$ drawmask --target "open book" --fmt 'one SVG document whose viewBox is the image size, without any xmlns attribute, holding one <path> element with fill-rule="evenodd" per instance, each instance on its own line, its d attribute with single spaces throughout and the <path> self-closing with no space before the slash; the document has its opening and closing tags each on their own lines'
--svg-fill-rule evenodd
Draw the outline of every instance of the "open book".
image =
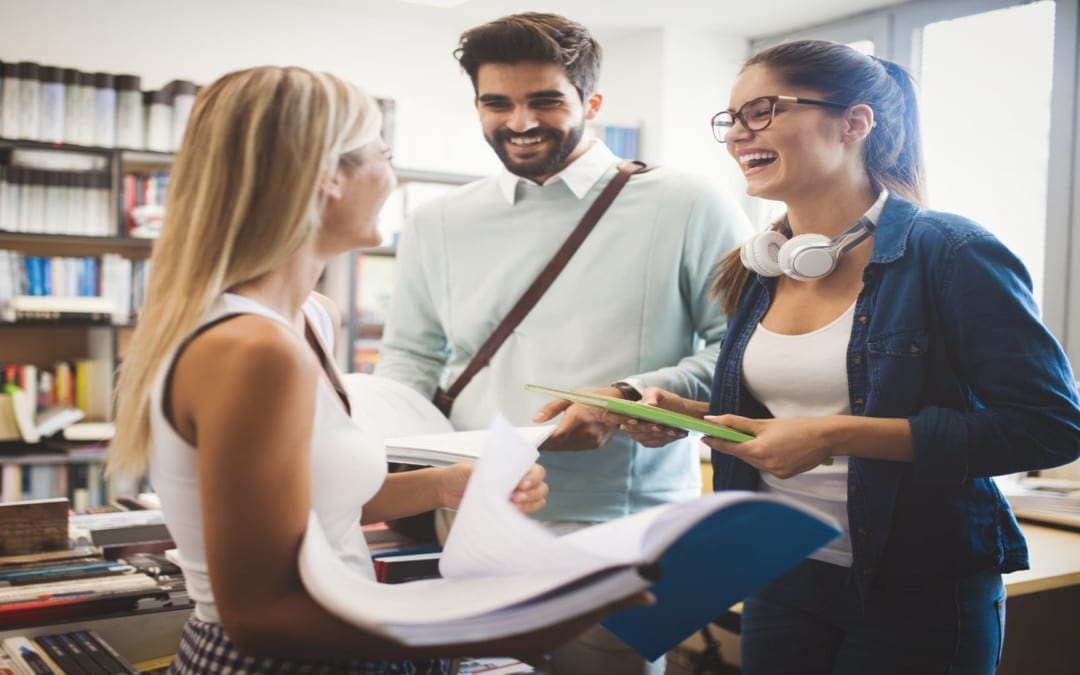
<svg viewBox="0 0 1080 675">
<path fill-rule="evenodd" d="M 650 588 L 659 600 L 655 606 L 631 610 L 611 617 L 605 624 L 646 658 L 655 659 L 735 603 L 794 565 L 839 534 L 839 526 L 827 516 L 776 496 L 735 492 L 707 495 L 686 503 L 661 506 L 558 538 L 508 503 L 516 483 L 537 457 L 539 452 L 501 418 L 496 420 L 489 437 L 490 446 L 476 464 L 440 563 L 442 577 L 384 586 L 337 556 L 317 517 L 312 513 L 298 559 L 303 583 L 314 599 L 342 620 L 411 645 L 434 645 L 494 639 L 545 627 L 571 618 L 641 590 Z"/>
<path fill-rule="evenodd" d="M 13 389 L 6 393 L 0 393 L 0 440 L 21 440 L 27 443 L 37 443 L 42 439 L 70 426 L 84 417 L 83 411 L 75 407 L 53 406 L 35 415 L 35 401 L 31 395 L 19 389 Z"/>
<path fill-rule="evenodd" d="M 353 373 L 346 376 L 344 382 L 353 410 L 353 417 L 362 426 L 374 428 L 385 437 L 387 461 L 428 466 L 445 466 L 460 462 L 477 460 L 488 444 L 489 430 L 455 431 L 444 415 L 432 403 L 410 387 L 389 379 L 366 374 Z M 555 424 L 537 427 L 516 427 L 517 431 L 537 448 L 552 433 Z"/>
<path fill-rule="evenodd" d="M 477 461 L 488 444 L 490 430 L 474 430 L 387 438 L 385 442 L 388 461 L 427 466 L 445 466 L 464 461 Z M 538 448 L 551 434 L 556 425 L 528 427 L 514 427 L 515 431 L 534 447 Z"/>
</svg>

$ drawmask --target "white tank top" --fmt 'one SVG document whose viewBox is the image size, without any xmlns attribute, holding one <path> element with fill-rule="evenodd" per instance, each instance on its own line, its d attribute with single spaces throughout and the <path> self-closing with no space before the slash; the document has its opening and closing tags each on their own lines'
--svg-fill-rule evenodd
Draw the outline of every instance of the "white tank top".
<svg viewBox="0 0 1080 675">
<path fill-rule="evenodd" d="M 743 358 L 743 380 L 748 392 L 768 408 L 773 417 L 808 417 L 850 413 L 846 361 L 855 307 L 854 302 L 848 309 L 828 325 L 808 333 L 797 335 L 777 334 L 758 324 L 748 343 Z M 834 457 L 832 466 L 823 465 L 788 479 L 780 479 L 762 471 L 761 492 L 781 494 L 832 515 L 843 526 L 843 534 L 809 557 L 850 568 L 852 557 L 847 508 L 848 457 Z"/>
<path fill-rule="evenodd" d="M 381 435 L 357 425 L 343 409 L 337 393 L 326 377 L 320 376 L 316 391 L 316 402 L 310 452 L 311 509 L 316 513 L 332 544 L 342 559 L 374 580 L 374 574 L 369 551 L 360 526 L 362 508 L 374 495 L 383 483 L 386 472 L 386 457 Z M 179 436 L 164 414 L 162 403 L 166 376 L 175 358 L 174 352 L 159 371 L 152 390 L 150 414 L 151 431 L 150 476 L 154 489 L 160 497 L 164 517 L 176 544 L 189 595 L 196 603 L 195 616 L 203 621 L 221 623 L 212 593 L 205 552 L 200 487 L 198 481 L 198 450 Z M 325 362 L 341 380 L 333 360 L 333 327 L 329 315 L 318 302 L 309 299 L 302 308 L 305 316 L 326 357 Z M 246 297 L 225 293 L 199 326 L 231 313 L 256 314 L 293 326 L 284 317 Z"/>
</svg>

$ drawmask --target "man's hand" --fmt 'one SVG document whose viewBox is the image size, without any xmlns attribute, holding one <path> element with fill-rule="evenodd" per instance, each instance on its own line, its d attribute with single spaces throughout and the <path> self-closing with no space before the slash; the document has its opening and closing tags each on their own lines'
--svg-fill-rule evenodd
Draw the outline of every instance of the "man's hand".
<svg viewBox="0 0 1080 675">
<path fill-rule="evenodd" d="M 553 433 L 539 448 L 545 451 L 574 451 L 595 449 L 605 444 L 618 429 L 618 425 L 615 421 L 605 417 L 605 410 L 559 399 L 555 399 L 542 407 L 532 418 L 534 422 L 541 423 L 548 421 L 562 413 L 563 418 Z M 622 398 L 621 392 L 615 387 L 583 387 L 581 391 Z"/>
<path fill-rule="evenodd" d="M 550 489 L 545 481 L 546 471 L 541 465 L 533 464 L 516 487 L 509 500 L 523 513 L 531 513 L 541 510 L 546 504 L 546 497 Z M 459 507 L 465 489 L 473 469 L 473 463 L 465 462 L 440 469 L 440 479 L 438 485 L 438 500 L 442 507 L 455 509 Z"/>
<path fill-rule="evenodd" d="M 608 412 L 605 419 L 615 423 L 634 440 L 646 447 L 661 447 L 688 435 L 685 430 L 624 416 Z M 708 403 L 691 400 L 659 388 L 649 387 L 643 391 L 640 403 L 699 418 L 703 417 L 708 412 Z"/>
</svg>

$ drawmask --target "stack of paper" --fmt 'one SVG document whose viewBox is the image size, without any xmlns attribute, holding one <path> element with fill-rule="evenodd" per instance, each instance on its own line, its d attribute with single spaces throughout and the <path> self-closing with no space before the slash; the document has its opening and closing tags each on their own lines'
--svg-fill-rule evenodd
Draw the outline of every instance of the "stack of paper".
<svg viewBox="0 0 1080 675">
<path fill-rule="evenodd" d="M 428 466 L 445 466 L 464 461 L 477 461 L 488 444 L 490 434 L 489 430 L 476 430 L 433 434 L 426 434 L 386 439 L 387 461 Z M 551 434 L 556 425 L 531 427 L 515 427 L 514 430 L 532 446 L 538 448 Z"/>
<path fill-rule="evenodd" d="M 1034 477 L 1023 477 L 1019 478 L 1000 478 L 995 481 L 1018 517 L 1076 527 L 1080 527 L 1080 481 Z"/>
<path fill-rule="evenodd" d="M 465 461 L 476 461 L 488 444 L 489 430 L 455 431 L 444 415 L 428 400 L 412 389 L 398 382 L 369 374 L 353 373 L 345 377 L 344 384 L 350 399 L 354 420 L 363 427 L 376 430 L 385 438 L 387 458 L 390 462 L 428 466 L 444 466 Z M 518 427 L 517 432 L 536 448 L 555 430 L 555 424 L 538 427 Z"/>
<path fill-rule="evenodd" d="M 658 604 L 613 616 L 604 624 L 647 658 L 655 659 L 732 605 L 794 565 L 840 533 L 837 524 L 827 516 L 781 498 L 753 493 L 718 493 L 681 504 L 662 506 L 559 538 L 518 511 L 508 500 L 518 481 L 539 455 L 533 444 L 517 434 L 505 420 L 498 419 L 490 432 L 488 448 L 476 465 L 443 554 L 440 569 L 443 577 L 388 586 L 374 582 L 340 560 L 327 540 L 317 516 L 311 513 L 299 560 L 302 581 L 314 599 L 343 620 L 410 645 L 433 645 L 488 640 L 535 630 L 570 619 L 647 588 L 657 596 Z"/>
</svg>

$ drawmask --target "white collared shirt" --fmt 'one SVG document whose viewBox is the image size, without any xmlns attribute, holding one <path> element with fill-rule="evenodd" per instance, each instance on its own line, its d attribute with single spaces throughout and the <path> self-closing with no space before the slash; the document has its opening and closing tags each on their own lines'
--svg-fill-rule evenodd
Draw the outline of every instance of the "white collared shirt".
<svg viewBox="0 0 1080 675">
<path fill-rule="evenodd" d="M 566 167 L 548 179 L 544 184 L 549 184 L 553 181 L 561 179 L 578 199 L 582 199 L 612 165 L 620 160 L 600 139 L 594 138 L 588 150 Z M 514 205 L 516 200 L 516 188 L 520 181 L 536 185 L 540 184 L 512 173 L 504 168 L 497 178 L 500 191 L 509 205 Z"/>
</svg>

